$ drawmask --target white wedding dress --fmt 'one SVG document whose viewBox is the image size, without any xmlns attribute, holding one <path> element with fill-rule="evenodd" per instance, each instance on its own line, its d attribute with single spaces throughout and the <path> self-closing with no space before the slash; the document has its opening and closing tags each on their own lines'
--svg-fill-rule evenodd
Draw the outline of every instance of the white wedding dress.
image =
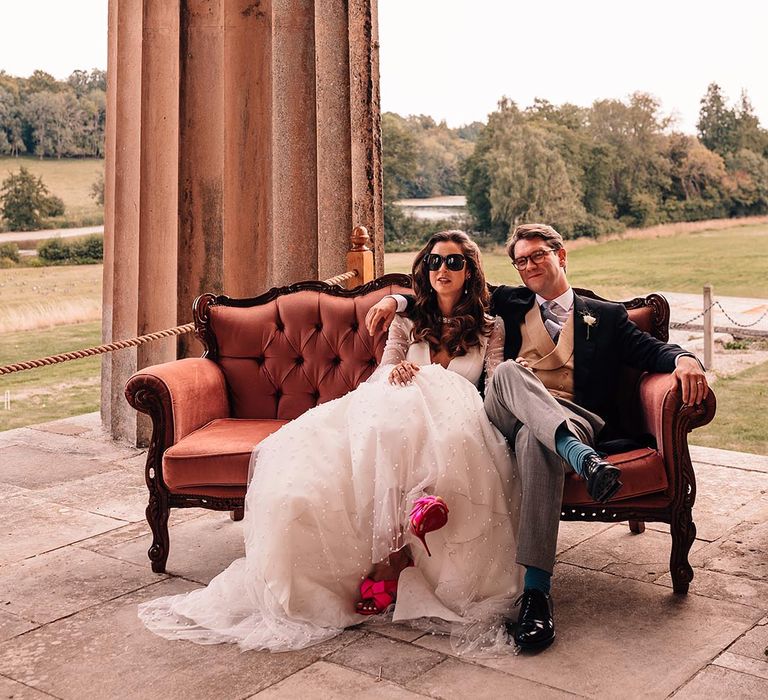
<svg viewBox="0 0 768 700">
<path fill-rule="evenodd" d="M 244 649 L 294 650 L 318 643 L 370 618 L 355 613 L 360 584 L 374 565 L 408 543 L 416 565 L 401 573 L 393 620 L 439 619 L 451 624 L 465 648 L 504 643 L 501 615 L 509 611 L 522 583 L 522 568 L 514 563 L 520 487 L 505 438 L 488 421 L 476 384 L 485 368 L 488 382 L 496 365 L 503 359 L 503 322 L 496 318 L 492 334 L 464 356 L 452 358 L 447 370 L 431 362 L 428 344 L 410 342 L 411 321 L 398 316 L 391 326 L 381 366 L 369 380 L 345 396 L 313 408 L 263 441 L 254 451 L 243 523 L 246 554 L 201 589 L 144 603 L 138 612 L 148 629 L 170 639 L 184 639 L 203 644 L 232 642 Z M 406 528 L 413 501 L 426 494 L 440 495 L 451 509 L 446 527 L 427 535 L 432 557 Z M 421 366 L 412 384 L 402 387 L 388 384 L 390 367 L 405 358 Z"/>
</svg>

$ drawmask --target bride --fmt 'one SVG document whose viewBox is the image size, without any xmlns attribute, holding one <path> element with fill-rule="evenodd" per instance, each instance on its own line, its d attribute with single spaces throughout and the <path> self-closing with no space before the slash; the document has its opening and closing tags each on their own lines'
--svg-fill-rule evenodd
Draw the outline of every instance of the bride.
<svg viewBox="0 0 768 700">
<path fill-rule="evenodd" d="M 253 451 L 244 522 L 246 557 L 237 560 L 202 589 L 144 603 L 138 613 L 148 629 L 168 639 L 184 639 L 203 644 L 232 642 L 244 649 L 294 650 L 320 642 L 394 605 L 393 620 L 438 619 L 450 624 L 454 630 L 482 629 L 497 641 L 504 635 L 501 620 L 521 588 L 522 574 L 514 558 L 520 490 L 506 441 L 488 420 L 476 386 L 484 372 L 487 386 L 503 356 L 504 336 L 503 321 L 486 316 L 489 298 L 477 246 L 462 231 L 446 231 L 433 235 L 412 265 L 415 308 L 411 320 L 398 316 L 390 329 L 381 364 L 368 381 L 341 398 L 316 406 L 260 443 Z"/>
</svg>

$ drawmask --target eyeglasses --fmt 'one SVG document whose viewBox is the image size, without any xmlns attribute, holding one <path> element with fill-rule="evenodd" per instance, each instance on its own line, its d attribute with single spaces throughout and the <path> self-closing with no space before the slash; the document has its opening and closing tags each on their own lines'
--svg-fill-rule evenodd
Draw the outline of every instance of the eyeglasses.
<svg viewBox="0 0 768 700">
<path fill-rule="evenodd" d="M 519 270 L 525 269 L 530 261 L 537 265 L 539 265 L 545 258 L 548 254 L 558 252 L 553 249 L 547 249 L 545 250 L 538 250 L 528 256 L 523 256 L 516 258 L 511 261 L 514 267 Z"/>
<path fill-rule="evenodd" d="M 448 270 L 453 271 L 459 271 L 463 269 L 465 265 L 465 256 L 461 254 L 451 254 L 444 256 L 437 254 L 428 254 L 424 256 L 423 261 L 428 270 L 433 271 L 439 270 L 444 262 Z"/>
</svg>

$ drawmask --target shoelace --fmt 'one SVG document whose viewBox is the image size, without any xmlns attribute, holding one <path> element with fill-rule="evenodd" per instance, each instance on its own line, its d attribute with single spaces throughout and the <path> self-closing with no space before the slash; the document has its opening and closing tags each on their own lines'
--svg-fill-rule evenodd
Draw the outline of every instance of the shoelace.
<svg viewBox="0 0 768 700">
<path fill-rule="evenodd" d="M 520 613 L 519 619 L 525 619 L 528 615 L 533 605 L 534 594 L 525 591 L 516 599 L 514 606 L 517 607 L 525 597 L 525 604 Z"/>
</svg>

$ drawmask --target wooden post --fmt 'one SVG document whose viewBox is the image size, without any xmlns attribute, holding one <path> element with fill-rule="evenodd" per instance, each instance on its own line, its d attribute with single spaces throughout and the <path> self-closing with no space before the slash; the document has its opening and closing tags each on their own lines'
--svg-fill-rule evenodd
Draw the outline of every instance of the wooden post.
<svg viewBox="0 0 768 700">
<path fill-rule="evenodd" d="M 351 241 L 351 248 L 347 255 L 347 271 L 357 270 L 358 275 L 347 281 L 347 288 L 352 289 L 367 283 L 374 279 L 374 262 L 373 253 L 367 245 L 370 241 L 370 237 L 367 230 L 364 226 L 357 226 L 352 230 Z"/>
<path fill-rule="evenodd" d="M 703 287 L 703 303 L 704 315 L 703 319 L 704 339 L 704 363 L 705 369 L 709 370 L 713 369 L 714 359 L 714 317 L 712 305 L 713 303 L 713 286 L 708 283 Z"/>
</svg>

